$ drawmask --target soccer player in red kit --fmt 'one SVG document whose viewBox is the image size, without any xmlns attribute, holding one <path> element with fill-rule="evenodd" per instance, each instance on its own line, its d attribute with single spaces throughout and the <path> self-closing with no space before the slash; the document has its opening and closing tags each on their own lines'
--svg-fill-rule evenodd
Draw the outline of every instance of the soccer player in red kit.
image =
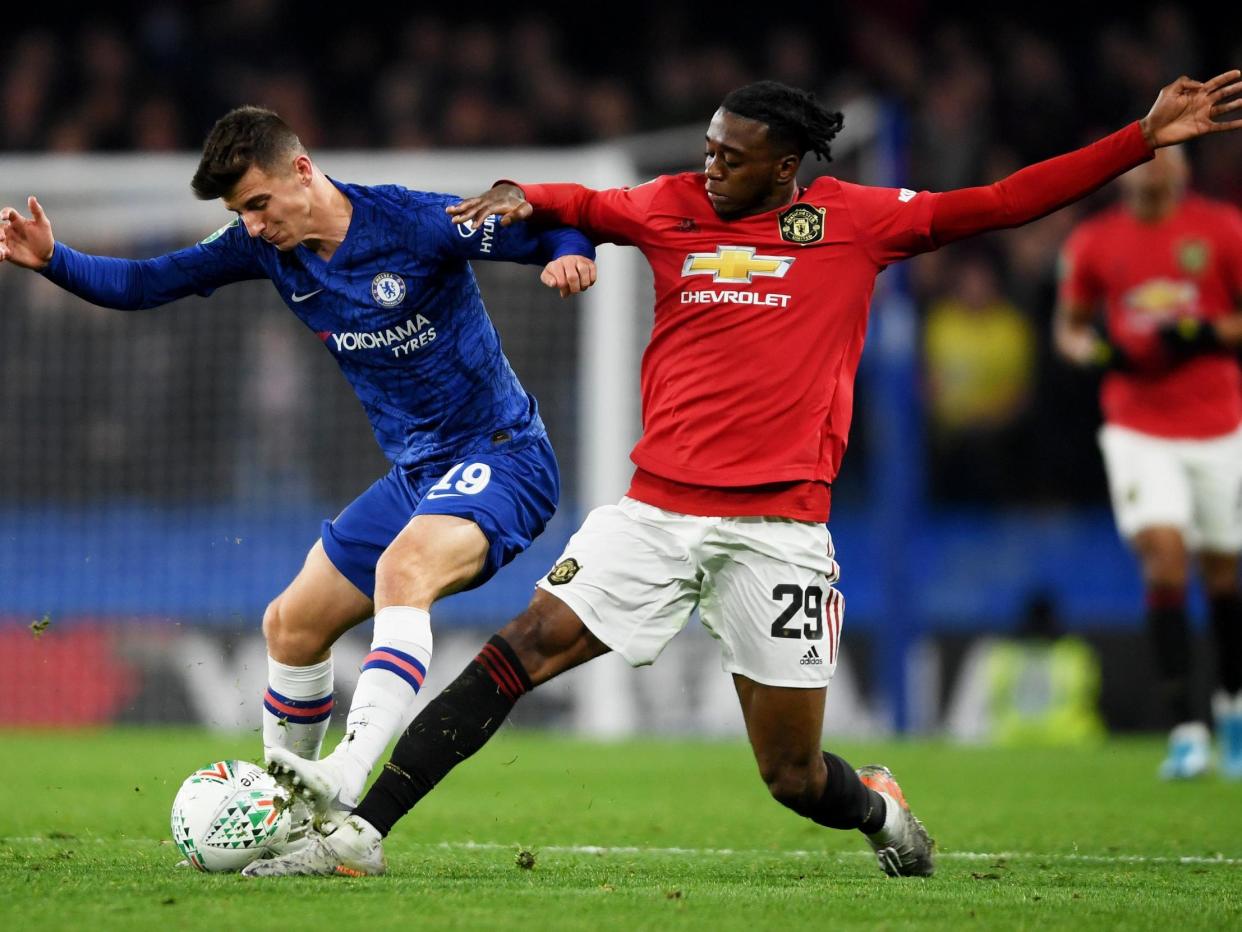
<svg viewBox="0 0 1242 932">
<path fill-rule="evenodd" d="M 1086 367 L 1112 361 L 1100 389 L 1104 424 L 1099 435 L 1119 532 L 1135 549 L 1141 566 L 1160 691 L 1173 724 L 1168 753 L 1158 772 L 1166 779 L 1195 778 L 1210 767 L 1210 734 L 1192 696 L 1190 640 L 1185 606 L 1191 551 L 1198 554 L 1217 646 L 1220 690 L 1214 698 L 1223 774 L 1242 779 L 1242 597 L 1239 593 L 1238 556 L 1242 546 L 1242 374 L 1235 351 L 1242 343 L 1242 211 L 1186 192 L 1189 171 L 1180 148 L 1168 148 L 1121 178 L 1122 203 L 1082 223 L 1063 249 L 1061 290 L 1054 327 L 1055 346 L 1066 359 Z M 1106 339 L 1096 334 L 1093 321 L 1103 311 Z"/>
<path fill-rule="evenodd" d="M 366 798 L 334 833 L 316 836 L 299 852 L 246 867 L 248 876 L 382 872 L 381 837 L 456 764 L 487 742 L 523 692 L 612 649 L 635 665 L 651 663 L 695 609 L 721 645 L 724 669 L 732 674 L 761 777 L 776 800 L 822 826 L 863 831 L 890 876 L 932 874 L 933 845 L 886 767 L 857 770 L 821 747 L 825 692 L 838 656 L 843 610 L 827 522 L 831 487 L 845 447 L 874 277 L 889 263 L 973 234 L 1028 222 L 1068 203 L 1151 157 L 1154 148 L 1232 127 L 1212 120 L 1242 106 L 1236 70 L 1204 83 L 1182 78 L 1163 89 L 1147 117 L 1090 146 L 1025 169 L 991 186 L 940 193 L 857 186 L 826 176 L 802 189 L 795 178 L 805 152 L 827 157 L 842 117 L 817 104 L 809 93 L 765 81 L 729 93 L 707 128 L 705 171 L 658 178 L 631 189 L 595 191 L 574 185 L 502 185 L 448 209 L 460 223 L 500 214 L 503 224 L 535 215 L 578 226 L 594 240 L 635 245 L 655 270 L 656 324 L 642 363 L 643 435 L 632 456 L 639 470 L 621 503 L 592 511 L 529 604 L 413 722 Z M 334 794 L 334 775 L 308 761 L 281 776 L 303 787 L 320 805 Z"/>
</svg>

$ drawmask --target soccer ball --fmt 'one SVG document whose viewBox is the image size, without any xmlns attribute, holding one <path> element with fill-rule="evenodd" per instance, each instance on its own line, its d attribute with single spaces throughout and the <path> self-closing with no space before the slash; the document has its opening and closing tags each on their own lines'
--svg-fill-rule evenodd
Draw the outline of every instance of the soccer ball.
<svg viewBox="0 0 1242 932">
<path fill-rule="evenodd" d="M 200 871 L 215 872 L 238 871 L 257 858 L 274 856 L 290 850 L 301 840 L 306 825 L 295 821 L 288 795 L 265 770 L 250 762 L 227 759 L 201 767 L 186 778 L 174 799 L 171 812 L 171 827 L 173 839 L 188 862 Z"/>
</svg>

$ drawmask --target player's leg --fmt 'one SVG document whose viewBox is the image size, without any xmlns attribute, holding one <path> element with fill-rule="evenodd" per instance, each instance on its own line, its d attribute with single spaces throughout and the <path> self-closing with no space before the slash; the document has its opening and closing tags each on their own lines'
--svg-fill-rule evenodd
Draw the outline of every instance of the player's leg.
<svg viewBox="0 0 1242 932">
<path fill-rule="evenodd" d="M 818 824 L 838 830 L 859 830 L 876 851 L 881 868 L 892 876 L 929 876 L 934 872 L 933 845 L 921 823 L 911 813 L 898 784 L 886 767 L 871 765 L 856 771 L 843 758 L 822 749 L 822 725 L 826 688 L 769 687 L 737 674 L 733 675 L 748 734 L 763 781 L 776 801 Z"/>
<path fill-rule="evenodd" d="M 1161 694 L 1173 724 L 1194 721 L 1191 677 L 1191 645 L 1187 615 L 1186 596 L 1190 563 L 1182 528 L 1170 526 L 1148 526 L 1134 534 L 1131 543 L 1139 560 L 1145 593 L 1146 622 L 1155 656 Z"/>
<path fill-rule="evenodd" d="M 732 674 L 761 777 L 776 801 L 825 827 L 860 830 L 877 852 L 882 869 L 893 875 L 930 875 L 933 869 L 932 844 L 921 824 L 913 817 L 894 778 L 884 767 L 870 766 L 857 772 L 841 758 L 821 748 L 826 689 L 836 665 L 844 613 L 843 600 L 832 584 L 839 578 L 830 538 L 824 525 L 773 518 L 725 519 L 707 543 L 700 610 L 704 624 L 720 640 L 724 670 Z"/>
<path fill-rule="evenodd" d="M 263 622 L 269 650 L 269 690 L 265 698 L 264 731 L 265 754 L 270 765 L 290 756 L 316 760 L 331 711 L 332 665 L 329 649 L 341 633 L 373 614 L 374 570 L 381 553 L 414 511 L 418 500 L 410 495 L 399 469 L 394 468 L 375 482 L 334 519 L 323 522 L 320 541 L 313 547 L 302 571 L 288 590 L 269 606 Z"/>
<path fill-rule="evenodd" d="M 266 609 L 262 623 L 268 651 L 268 686 L 263 705 L 263 739 L 266 752 L 280 748 L 302 757 L 317 759 L 333 707 L 333 671 L 330 647 L 342 633 L 372 615 L 372 601 L 338 571 L 325 554 L 321 541 L 315 543 L 295 579 Z"/>
<path fill-rule="evenodd" d="M 826 687 L 806 688 L 766 686 L 738 673 L 733 676 L 747 732 L 761 777 L 775 801 L 820 824 L 837 829 L 869 829 L 876 832 L 883 824 L 884 808 L 875 794 L 864 786 L 853 769 L 841 759 L 822 750 L 822 730 Z"/>
<path fill-rule="evenodd" d="M 564 602 L 538 590 L 527 609 L 491 638 L 465 670 L 425 707 L 400 737 L 392 755 L 358 807 L 327 835 L 311 832 L 306 847 L 272 860 L 254 862 L 243 871 L 244 876 L 375 875 L 386 872 L 381 841 L 397 823 L 459 763 L 474 755 L 502 725 L 520 697 L 535 686 L 608 651 Z"/>
<path fill-rule="evenodd" d="M 1192 649 L 1187 615 L 1186 592 L 1189 573 L 1188 537 L 1193 526 L 1193 501 L 1190 477 L 1178 443 L 1110 425 L 1101 430 L 1100 439 L 1116 522 L 1121 536 L 1129 542 L 1138 559 L 1144 587 L 1145 617 L 1162 704 L 1171 725 L 1168 753 L 1158 772 L 1165 779 L 1181 779 L 1201 775 L 1210 765 L 1210 738 L 1205 721 L 1195 710 L 1192 677 Z"/>
<path fill-rule="evenodd" d="M 1242 595 L 1239 588 L 1239 553 L 1242 549 L 1242 434 L 1241 430 L 1226 437 L 1197 443 L 1192 446 L 1194 460 L 1191 477 L 1195 500 L 1197 538 L 1201 545 L 1200 562 L 1216 650 L 1218 679 L 1212 702 L 1218 743 L 1220 773 L 1229 778 L 1242 780 Z"/>
<path fill-rule="evenodd" d="M 367 778 L 388 745 L 404 725 L 429 669 L 433 650 L 430 608 L 438 598 L 463 588 L 481 573 L 490 543 L 476 524 L 463 518 L 441 515 L 415 515 L 383 554 L 376 565 L 375 618 L 371 650 L 364 661 L 347 715 L 345 737 L 323 764 L 336 770 L 331 779 L 338 780 L 336 808 L 351 808 L 356 805 Z"/>
<path fill-rule="evenodd" d="M 356 805 L 370 773 L 388 745 L 406 723 L 430 664 L 433 646 L 431 619 L 432 604 L 442 596 L 481 584 L 528 545 L 541 532 L 554 511 L 559 493 L 559 474 L 550 444 L 544 438 L 514 450 L 503 447 L 451 466 L 401 478 L 401 496 L 392 502 L 390 513 L 400 513 L 403 502 L 413 503 L 412 515 L 390 534 L 374 568 L 375 622 L 371 651 L 363 664 L 347 718 L 345 738 L 318 767 L 304 767 L 298 778 L 305 781 L 320 808 L 349 809 Z M 277 767 L 303 766 L 287 759 L 275 759 Z"/>
</svg>

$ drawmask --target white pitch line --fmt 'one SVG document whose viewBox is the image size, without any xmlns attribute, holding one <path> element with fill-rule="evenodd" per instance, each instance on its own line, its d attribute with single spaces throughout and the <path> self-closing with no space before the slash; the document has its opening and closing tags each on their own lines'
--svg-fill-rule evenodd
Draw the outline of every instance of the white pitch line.
<svg viewBox="0 0 1242 932">
<path fill-rule="evenodd" d="M 798 849 L 763 850 L 755 849 L 574 845 L 549 845 L 483 842 L 446 842 L 416 843 L 401 847 L 427 850 L 466 851 L 512 851 L 529 848 L 538 853 L 600 855 L 649 855 L 683 857 L 716 857 L 749 856 L 838 859 L 869 858 L 875 856 L 867 850 L 835 852 Z M 1015 860 L 1038 860 L 1056 862 L 1112 864 L 1162 864 L 1242 866 L 1242 858 L 1224 856 L 1116 855 L 1006 851 L 996 852 L 938 851 L 935 856 L 941 860 L 982 861 Z M 171 845 L 168 840 L 151 838 L 53 838 L 45 836 L 0 837 L 0 845 L 15 843 L 35 844 L 42 843 L 74 844 L 73 843 Z"/>
<path fill-rule="evenodd" d="M 574 845 L 530 845 L 472 842 L 442 842 L 417 846 L 453 850 L 513 850 L 528 846 L 539 852 L 606 855 L 613 854 L 646 854 L 689 857 L 712 856 L 726 857 L 735 855 L 810 858 L 873 858 L 871 851 L 832 852 L 796 849 L 786 850 Z M 1202 864 L 1242 865 L 1242 858 L 1229 858 L 1222 855 L 1204 856 L 1092 855 L 1071 853 L 938 851 L 935 856 L 939 859 L 976 861 L 1030 859 L 1057 861 L 1099 863 Z"/>
</svg>

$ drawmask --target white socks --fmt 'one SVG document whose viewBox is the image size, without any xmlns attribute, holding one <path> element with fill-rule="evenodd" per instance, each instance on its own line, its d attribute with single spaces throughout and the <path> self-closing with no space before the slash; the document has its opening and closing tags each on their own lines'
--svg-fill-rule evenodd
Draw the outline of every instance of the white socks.
<svg viewBox="0 0 1242 932">
<path fill-rule="evenodd" d="M 268 656 L 268 689 L 264 696 L 263 725 L 264 748 L 275 747 L 284 748 L 304 758 L 317 759 L 333 708 L 333 667 L 331 658 L 307 667 L 288 666 Z"/>
<path fill-rule="evenodd" d="M 370 773 L 389 743 L 405 724 L 417 694 L 425 678 L 432 654 L 432 637 L 429 614 L 426 610 L 391 605 L 375 615 L 372 649 L 363 664 L 347 719 L 346 734 L 330 757 L 340 765 L 343 780 L 339 801 L 348 808 L 355 806 Z"/>
</svg>

